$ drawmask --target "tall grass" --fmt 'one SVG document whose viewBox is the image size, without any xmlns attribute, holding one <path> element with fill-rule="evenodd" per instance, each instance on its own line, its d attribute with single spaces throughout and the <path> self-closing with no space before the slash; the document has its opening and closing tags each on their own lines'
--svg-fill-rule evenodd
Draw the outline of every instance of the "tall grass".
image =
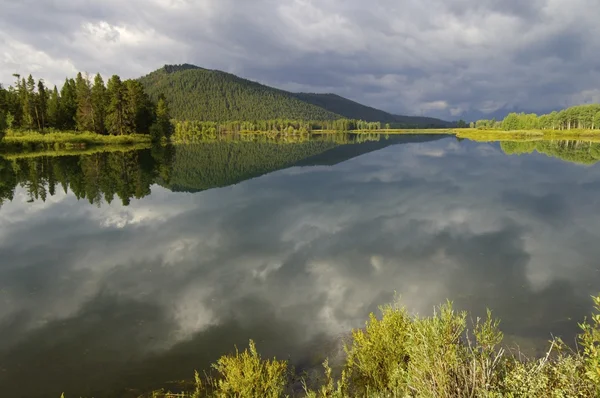
<svg viewBox="0 0 600 398">
<path fill-rule="evenodd" d="M 17 131 L 9 130 L 6 134 L 0 145 L 4 150 L 22 150 L 45 149 L 60 149 L 76 147 L 82 147 L 98 145 L 127 145 L 145 143 L 151 143 L 151 138 L 147 135 L 137 134 L 120 136 L 102 135 L 90 132 L 77 132 L 73 131 L 65 132 L 54 131 L 43 134 L 35 131 Z"/>
<path fill-rule="evenodd" d="M 529 358 L 505 349 L 502 345 L 503 335 L 499 328 L 500 322 L 488 311 L 486 319 L 477 319 L 469 325 L 467 313 L 455 311 L 450 302 L 440 306 L 430 318 L 412 315 L 403 307 L 397 304 L 382 307 L 380 317 L 371 314 L 364 328 L 355 330 L 345 345 L 346 357 L 339 376 L 335 376 L 327 360 L 323 365 L 325 371 L 319 380 L 303 380 L 303 392 L 294 391 L 290 386 L 297 378 L 284 361 L 261 359 L 253 341 L 245 351 L 224 356 L 213 365 L 214 373 L 202 378 L 196 371 L 194 392 L 174 393 L 156 391 L 146 396 L 157 398 L 246 397 L 250 398 L 296 396 L 312 398 L 338 398 L 357 397 L 380 398 L 388 397 L 465 398 L 534 398 L 541 397 L 587 398 L 600 397 L 600 296 L 593 298 L 595 311 L 590 319 L 580 324 L 581 333 L 578 337 L 579 350 L 570 349 L 559 339 L 553 339 L 546 354 L 539 358 Z"/>
</svg>

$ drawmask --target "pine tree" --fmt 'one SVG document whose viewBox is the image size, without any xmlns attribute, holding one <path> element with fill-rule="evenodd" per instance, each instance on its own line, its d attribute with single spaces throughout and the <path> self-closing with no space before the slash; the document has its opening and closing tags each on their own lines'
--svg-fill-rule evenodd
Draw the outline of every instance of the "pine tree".
<svg viewBox="0 0 600 398">
<path fill-rule="evenodd" d="M 106 117 L 106 128 L 109 134 L 118 135 L 123 135 L 125 131 L 125 117 L 124 115 L 125 111 L 124 86 L 119 76 L 114 75 L 108 80 L 107 87 L 107 95 L 108 101 Z"/>
<path fill-rule="evenodd" d="M 48 119 L 48 125 L 55 128 L 60 128 L 60 123 L 62 119 L 60 112 L 60 99 L 57 87 L 55 85 L 54 88 L 50 93 L 48 101 L 47 109 Z"/>
<path fill-rule="evenodd" d="M 154 107 L 145 92 L 141 84 L 135 80 L 128 80 L 124 83 L 126 90 L 125 100 L 126 102 L 126 118 L 127 132 L 128 134 L 135 133 L 148 134 L 154 118 Z"/>
<path fill-rule="evenodd" d="M 38 102 L 37 95 L 35 91 L 36 85 L 34 80 L 31 74 L 27 77 L 26 86 L 27 96 L 26 100 L 28 104 L 28 108 L 30 113 L 30 119 L 29 128 L 36 128 L 36 126 L 38 130 L 41 130 L 40 118 L 37 103 Z"/>
<path fill-rule="evenodd" d="M 92 106 L 91 89 L 90 82 L 87 76 L 83 77 L 80 71 L 77 75 L 75 82 L 76 88 L 77 107 L 76 116 L 76 126 L 78 131 L 90 131 L 94 130 L 94 114 Z"/>
<path fill-rule="evenodd" d="M 61 114 L 60 128 L 67 130 L 73 130 L 76 126 L 75 120 L 77 112 L 77 104 L 76 85 L 74 80 L 67 78 L 60 92 L 60 116 Z"/>
<path fill-rule="evenodd" d="M 38 82 L 38 92 L 36 104 L 38 119 L 41 131 L 43 131 L 47 127 L 48 119 L 48 93 L 44 84 L 43 80 L 40 79 Z"/>
<path fill-rule="evenodd" d="M 107 103 L 107 92 L 105 87 L 104 82 L 100 74 L 97 74 L 94 79 L 94 83 L 91 90 L 91 100 L 93 111 L 94 119 L 94 131 L 99 134 L 105 134 L 105 123 Z"/>
<path fill-rule="evenodd" d="M 31 115 L 31 102 L 29 98 L 29 93 L 26 82 L 25 78 L 22 78 L 18 86 L 18 90 L 21 110 L 21 114 L 20 127 L 25 128 L 32 128 L 33 122 Z"/>
<path fill-rule="evenodd" d="M 154 123 L 150 128 L 150 132 L 153 141 L 158 142 L 163 138 L 170 139 L 172 134 L 173 128 L 171 121 L 170 112 L 169 108 L 164 96 L 160 96 L 156 108 L 156 119 Z"/>
</svg>

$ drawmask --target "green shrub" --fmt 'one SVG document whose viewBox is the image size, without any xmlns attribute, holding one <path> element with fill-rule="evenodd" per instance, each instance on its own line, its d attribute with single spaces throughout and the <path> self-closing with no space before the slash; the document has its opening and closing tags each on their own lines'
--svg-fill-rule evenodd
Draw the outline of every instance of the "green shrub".
<svg viewBox="0 0 600 398">
<path fill-rule="evenodd" d="M 219 398 L 232 397 L 253 397 L 276 398 L 281 397 L 287 384 L 287 362 L 283 361 L 271 360 L 263 360 L 257 352 L 254 341 L 250 340 L 249 349 L 240 354 L 236 348 L 236 353 L 233 355 L 221 357 L 213 367 L 219 374 L 215 384 L 214 396 Z"/>
<path fill-rule="evenodd" d="M 543 358 L 529 359 L 520 354 L 511 356 L 501 345 L 503 336 L 498 323 L 489 311 L 485 320 L 476 319 L 471 332 L 467 327 L 467 313 L 455 311 L 450 302 L 438 308 L 430 318 L 410 315 L 405 308 L 396 304 L 382 307 L 381 319 L 371 314 L 364 328 L 353 331 L 350 341 L 345 345 L 346 359 L 341 370 L 341 376 L 336 378 L 327 360 L 323 363 L 324 377 L 309 383 L 305 380 L 302 396 L 309 398 L 346 398 L 355 397 L 382 398 L 386 397 L 407 398 L 585 398 L 600 397 L 600 297 L 595 297 L 595 311 L 589 324 L 586 320 L 580 325 L 582 332 L 579 337 L 580 351 L 572 351 L 559 339 L 552 340 L 548 351 Z M 158 398 L 192 397 L 278 398 L 289 392 L 293 373 L 288 373 L 286 361 L 262 359 L 256 349 L 254 342 L 250 341 L 249 350 L 221 357 L 213 367 L 218 374 L 203 383 L 196 371 L 195 378 L 195 391 L 185 394 L 155 392 L 150 396 Z"/>
</svg>

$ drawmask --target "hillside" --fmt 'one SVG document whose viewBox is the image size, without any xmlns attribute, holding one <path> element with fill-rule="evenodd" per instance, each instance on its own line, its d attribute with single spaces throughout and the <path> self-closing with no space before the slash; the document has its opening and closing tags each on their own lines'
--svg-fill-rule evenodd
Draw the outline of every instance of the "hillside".
<svg viewBox="0 0 600 398">
<path fill-rule="evenodd" d="M 428 117 L 394 115 L 333 94 L 292 93 L 267 86 L 220 71 L 210 70 L 187 64 L 181 65 L 167 65 L 139 79 L 152 100 L 156 101 L 162 93 L 170 104 L 172 117 L 181 120 L 217 121 L 266 120 L 280 119 L 297 120 L 316 120 L 357 119 L 373 122 L 389 123 L 394 128 L 449 127 L 451 123 Z"/>
<path fill-rule="evenodd" d="M 220 121 L 289 119 L 300 120 L 329 120 L 342 118 L 341 116 L 316 106 L 300 100 L 290 93 L 247 80 L 225 72 L 205 69 L 186 64 L 174 66 L 166 66 L 139 79 L 151 99 L 157 101 L 159 94 L 164 94 L 170 106 L 172 117 L 183 120 Z"/>
<path fill-rule="evenodd" d="M 373 122 L 389 123 L 395 127 L 413 128 L 422 127 L 433 127 L 437 128 L 450 127 L 451 123 L 438 119 L 426 117 L 394 115 L 384 111 L 358 103 L 335 94 L 296 93 L 296 98 L 308 103 L 318 106 L 326 110 L 350 119 L 358 119 Z"/>
</svg>

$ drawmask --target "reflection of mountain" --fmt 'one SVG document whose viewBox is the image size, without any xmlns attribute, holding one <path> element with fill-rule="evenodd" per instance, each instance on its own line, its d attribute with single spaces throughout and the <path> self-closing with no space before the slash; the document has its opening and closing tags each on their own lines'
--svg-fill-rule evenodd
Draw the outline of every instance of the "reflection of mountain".
<svg viewBox="0 0 600 398">
<path fill-rule="evenodd" d="M 507 141 L 501 143 L 502 150 L 507 154 L 522 154 L 531 153 L 534 151 L 569 162 L 588 165 L 592 165 L 600 161 L 600 143 L 592 143 L 585 141 L 565 140 L 563 141 L 538 141 L 516 142 Z"/>
<path fill-rule="evenodd" d="M 58 187 L 72 191 L 77 198 L 86 199 L 92 204 L 111 203 L 116 196 L 126 206 L 132 198 L 140 198 L 150 194 L 150 186 L 155 183 L 175 192 L 195 192 L 232 185 L 279 170 L 295 166 L 333 165 L 391 145 L 415 142 L 425 142 L 440 139 L 445 136 L 393 136 L 387 139 L 378 134 L 329 134 L 324 135 L 285 137 L 248 137 L 232 140 L 230 136 L 215 138 L 196 144 L 147 150 L 104 152 L 81 155 L 26 157 L 0 161 L 0 202 L 12 199 L 17 183 L 27 188 L 30 201 L 39 200 L 45 201 L 48 195 L 54 195 Z"/>
<path fill-rule="evenodd" d="M 265 142 L 217 141 L 192 145 L 177 146 L 169 182 L 160 184 L 174 191 L 194 192 L 231 185 L 272 172 L 294 166 L 333 165 L 364 154 L 384 148 L 391 145 L 415 142 L 427 142 L 443 138 L 446 136 L 393 136 L 387 139 L 378 134 L 331 134 L 320 136 L 315 136 L 304 142 L 291 143 Z"/>
<path fill-rule="evenodd" d="M 327 151 L 309 158 L 304 159 L 296 164 L 296 166 L 327 165 L 334 165 L 368 153 L 382 149 L 389 146 L 409 143 L 430 142 L 449 137 L 445 135 L 400 135 L 398 136 L 390 136 L 390 138 L 363 142 L 355 144 L 345 144 L 337 146 Z"/>
<path fill-rule="evenodd" d="M 289 167 L 301 160 L 332 148 L 336 144 L 329 142 L 310 141 L 302 143 L 282 144 L 270 142 L 247 142 L 216 141 L 204 143 L 176 146 L 174 160 L 168 182 L 161 182 L 161 185 L 174 191 L 194 192 L 231 185 L 278 170 Z"/>
</svg>

